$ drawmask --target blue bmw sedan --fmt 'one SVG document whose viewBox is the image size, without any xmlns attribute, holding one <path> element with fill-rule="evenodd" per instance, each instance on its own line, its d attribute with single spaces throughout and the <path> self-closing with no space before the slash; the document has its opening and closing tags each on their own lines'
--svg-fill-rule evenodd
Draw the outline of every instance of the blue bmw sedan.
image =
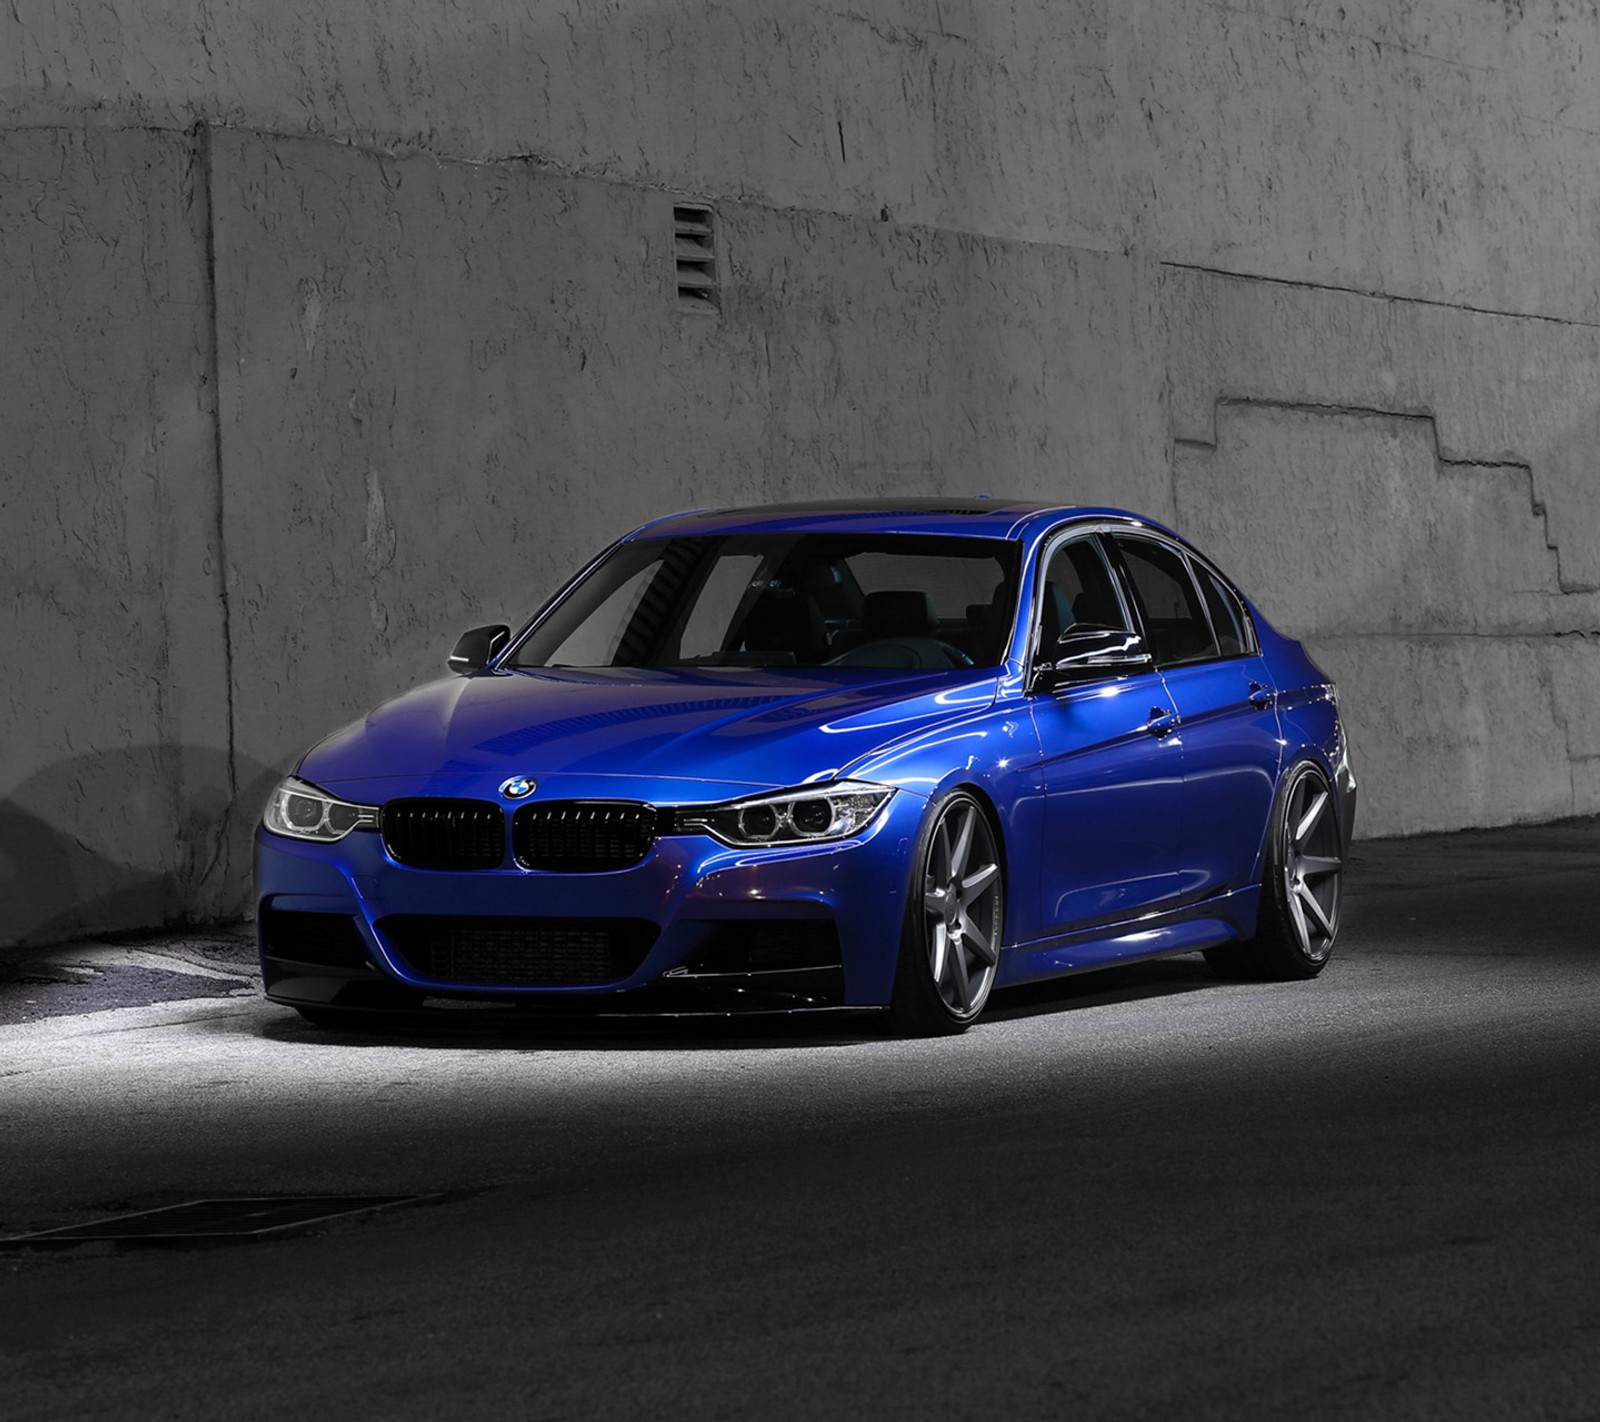
<svg viewBox="0 0 1600 1422">
<path fill-rule="evenodd" d="M 324 1025 L 462 999 L 545 1008 L 674 1013 L 881 1008 L 905 1033 L 958 1033 L 979 1018 L 994 989 L 1134 959 L 1197 951 L 1224 977 L 1308 978 L 1321 972 L 1334 946 L 1356 791 L 1334 687 L 1299 644 L 1276 633 L 1226 576 L 1172 531 L 1125 512 L 980 499 L 806 504 L 683 514 L 641 527 L 601 553 L 521 627 L 483 626 L 461 636 L 445 677 L 400 696 L 315 746 L 271 795 L 256 841 L 257 922 L 266 994 Z"/>
</svg>

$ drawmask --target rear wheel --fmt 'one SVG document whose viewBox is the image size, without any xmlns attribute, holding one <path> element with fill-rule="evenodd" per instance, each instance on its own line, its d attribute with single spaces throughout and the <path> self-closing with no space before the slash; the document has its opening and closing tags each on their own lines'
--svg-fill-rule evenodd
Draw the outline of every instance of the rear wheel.
<svg viewBox="0 0 1600 1422">
<path fill-rule="evenodd" d="M 1309 979 L 1322 971 L 1331 954 L 1338 932 L 1342 891 L 1342 844 L 1331 783 L 1315 762 L 1297 762 L 1281 782 L 1270 825 L 1256 936 L 1251 942 L 1207 949 L 1204 956 L 1219 976 L 1234 978 Z"/>
<path fill-rule="evenodd" d="M 957 790 L 940 802 L 924 830 L 915 859 L 891 1011 L 897 1029 L 911 1035 L 937 1035 L 961 1032 L 979 1017 L 994 985 L 1003 928 L 1004 886 L 996 833 L 984 807 L 971 793 Z"/>
</svg>

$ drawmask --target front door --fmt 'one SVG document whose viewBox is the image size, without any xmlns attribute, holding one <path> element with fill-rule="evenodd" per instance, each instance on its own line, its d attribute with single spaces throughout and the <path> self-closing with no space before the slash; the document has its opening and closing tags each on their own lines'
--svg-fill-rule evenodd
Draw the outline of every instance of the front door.
<svg viewBox="0 0 1600 1422">
<path fill-rule="evenodd" d="M 1132 919 L 1170 904 L 1177 899 L 1184 755 L 1171 700 L 1162 675 L 1154 671 L 1036 692 L 1029 700 L 1041 750 L 1044 815 L 1040 876 L 1040 927 L 1048 936 Z M 1061 631 L 1083 624 L 1130 628 L 1132 624 L 1097 537 L 1079 534 L 1048 549 L 1035 612 L 1035 644 L 1046 661 Z"/>
</svg>

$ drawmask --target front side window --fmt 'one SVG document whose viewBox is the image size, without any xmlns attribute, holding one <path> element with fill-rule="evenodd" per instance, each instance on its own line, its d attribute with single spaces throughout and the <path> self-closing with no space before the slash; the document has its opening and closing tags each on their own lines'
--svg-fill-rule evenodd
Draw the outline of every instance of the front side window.
<svg viewBox="0 0 1600 1422">
<path fill-rule="evenodd" d="M 805 533 L 729 535 L 637 540 L 615 548 L 532 632 L 507 664 L 516 667 L 746 667 L 825 666 L 936 669 L 963 666 L 997 666 L 1004 657 L 1014 609 L 1017 546 L 1000 540 L 934 536 Z"/>
<path fill-rule="evenodd" d="M 1147 638 L 1158 666 L 1172 666 L 1218 658 L 1219 649 L 1186 560 L 1173 548 L 1141 538 L 1113 535 L 1145 624 Z"/>
<path fill-rule="evenodd" d="M 1049 554 L 1039 592 L 1039 653 L 1049 658 L 1061 634 L 1076 626 L 1092 626 L 1131 630 L 1128 618 L 1116 590 L 1114 579 L 1098 539 L 1089 534 L 1062 542 Z"/>
</svg>

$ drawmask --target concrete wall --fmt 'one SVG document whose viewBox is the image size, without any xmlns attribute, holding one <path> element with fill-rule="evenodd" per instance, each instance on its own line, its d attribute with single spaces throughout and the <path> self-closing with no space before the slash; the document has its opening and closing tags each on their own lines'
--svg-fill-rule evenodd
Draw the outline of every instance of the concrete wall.
<svg viewBox="0 0 1600 1422">
<path fill-rule="evenodd" d="M 589 551 L 644 517 L 688 505 L 816 493 L 982 491 L 1120 503 L 1173 519 L 1230 567 L 1283 627 L 1306 637 L 1345 689 L 1372 834 L 1600 810 L 1599 512 L 1592 458 L 1600 415 L 1600 144 L 1600 17 L 1556 0 L 1467 8 L 1442 0 L 1223 8 L 1201 3 L 862 3 L 847 11 L 773 3 L 194 4 L 18 0 L 0 16 L 0 579 L 10 676 L 0 691 L 0 943 L 242 910 L 250 829 L 268 785 L 304 744 L 386 694 L 434 672 L 460 626 L 523 611 Z M 715 205 L 722 249 L 720 317 L 680 315 L 671 288 L 671 203 L 686 195 Z"/>
<path fill-rule="evenodd" d="M 1367 790 L 1367 828 L 1398 832 L 1556 817 L 1600 808 L 1600 488 L 1594 473 L 1600 437 L 1600 331 L 1593 326 L 1184 271 L 1168 271 L 1163 282 L 1176 515 L 1180 525 L 1234 571 L 1279 626 L 1306 639 L 1339 684 Z"/>
<path fill-rule="evenodd" d="M 60 937 L 84 925 L 148 924 L 237 899 L 237 868 L 228 866 L 218 832 L 234 793 L 219 535 L 212 327 L 206 300 L 205 201 L 189 139 L 161 132 L 57 128 L 0 132 L 0 234 L 4 238 L 0 307 L 0 636 L 7 669 L 0 679 L 0 939 Z"/>
</svg>

